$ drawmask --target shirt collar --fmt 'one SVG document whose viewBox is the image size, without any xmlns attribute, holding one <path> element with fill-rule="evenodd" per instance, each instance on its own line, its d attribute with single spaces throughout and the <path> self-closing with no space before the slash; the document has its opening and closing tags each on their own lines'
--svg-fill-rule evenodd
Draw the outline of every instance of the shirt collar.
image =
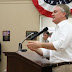
<svg viewBox="0 0 72 72">
<path fill-rule="evenodd" d="M 56 25 L 56 30 L 61 27 L 63 27 L 67 22 L 68 24 L 68 20 L 64 20 L 62 21 Z"/>
</svg>

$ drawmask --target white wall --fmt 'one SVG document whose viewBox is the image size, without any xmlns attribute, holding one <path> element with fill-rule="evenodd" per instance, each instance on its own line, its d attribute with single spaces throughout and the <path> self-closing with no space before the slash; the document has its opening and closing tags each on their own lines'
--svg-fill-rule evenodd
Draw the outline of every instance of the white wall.
<svg viewBox="0 0 72 72">
<path fill-rule="evenodd" d="M 1 69 L 2 67 L 2 72 L 3 72 L 3 71 L 6 67 L 6 65 L 7 61 L 5 55 L 4 56 L 3 52 L 7 52 L 5 51 L 10 52 L 14 52 L 18 50 L 18 46 L 19 42 L 22 42 L 26 36 L 26 31 L 39 31 L 39 26 L 40 28 L 39 21 L 39 13 L 36 9 L 32 2 L 33 1 L 10 1 L 6 2 L 0 2 L 0 40 L 2 47 L 2 61 L 1 62 L 2 64 Z M 6 42 L 7 41 L 3 41 L 3 37 L 2 32 L 6 30 L 10 30 L 10 41 Z M 23 44 L 23 48 L 27 48 L 28 49 L 26 45 L 27 41 L 24 43 Z"/>
</svg>

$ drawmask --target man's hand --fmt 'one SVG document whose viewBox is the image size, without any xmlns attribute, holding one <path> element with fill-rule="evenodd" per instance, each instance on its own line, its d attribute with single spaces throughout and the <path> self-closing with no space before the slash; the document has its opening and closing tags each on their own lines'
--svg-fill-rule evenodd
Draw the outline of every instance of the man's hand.
<svg viewBox="0 0 72 72">
<path fill-rule="evenodd" d="M 37 49 L 42 47 L 40 42 L 38 41 L 29 41 L 27 47 L 32 50 L 35 51 Z"/>
</svg>

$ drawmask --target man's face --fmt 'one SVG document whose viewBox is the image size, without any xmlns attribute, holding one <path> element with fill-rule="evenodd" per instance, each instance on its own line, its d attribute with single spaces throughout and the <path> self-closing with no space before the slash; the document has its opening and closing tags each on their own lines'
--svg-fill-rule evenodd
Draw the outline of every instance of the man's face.
<svg viewBox="0 0 72 72">
<path fill-rule="evenodd" d="M 61 11 L 60 7 L 58 6 L 56 6 L 52 14 L 53 20 L 52 21 L 56 24 L 57 24 L 63 20 L 64 20 L 66 13 Z"/>
<path fill-rule="evenodd" d="M 46 40 L 47 40 L 48 36 L 45 32 L 43 35 L 43 39 Z"/>
</svg>

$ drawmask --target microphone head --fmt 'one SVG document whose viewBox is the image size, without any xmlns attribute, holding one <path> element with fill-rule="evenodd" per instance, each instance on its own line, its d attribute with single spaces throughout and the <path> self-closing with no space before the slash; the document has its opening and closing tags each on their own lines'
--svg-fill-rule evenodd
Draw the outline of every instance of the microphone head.
<svg viewBox="0 0 72 72">
<path fill-rule="evenodd" d="M 49 30 L 48 29 L 48 27 L 46 27 L 42 30 L 45 31 Z"/>
</svg>

